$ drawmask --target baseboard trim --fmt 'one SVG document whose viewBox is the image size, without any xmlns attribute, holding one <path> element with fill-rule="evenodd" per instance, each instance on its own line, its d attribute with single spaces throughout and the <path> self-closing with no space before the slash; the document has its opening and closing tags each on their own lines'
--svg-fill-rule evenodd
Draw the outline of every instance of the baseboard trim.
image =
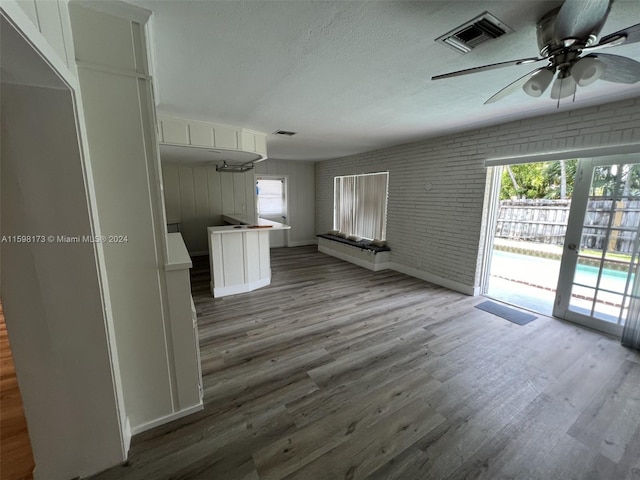
<svg viewBox="0 0 640 480">
<path fill-rule="evenodd" d="M 285 247 L 272 247 L 274 248 L 278 248 L 295 247 L 304 246 L 317 245 L 317 239 L 312 239 L 312 240 L 290 241 L 288 243 Z M 196 251 L 194 252 L 188 252 L 191 257 L 205 256 L 209 256 L 209 251 Z"/>
<path fill-rule="evenodd" d="M 325 246 L 319 245 L 317 250 L 326 254 L 354 264 L 366 269 L 374 271 L 379 271 L 391 268 L 390 267 L 390 262 L 382 262 L 376 263 L 367 261 L 333 249 Z M 372 253 L 371 257 L 375 259 L 376 255 Z M 382 253 L 388 253 L 387 251 Z"/>
<path fill-rule="evenodd" d="M 216 288 L 213 284 L 213 282 L 210 282 L 210 286 L 213 296 L 217 298 L 220 297 L 250 292 L 259 288 L 269 285 L 271 282 L 271 274 L 269 276 L 261 279 L 255 282 L 245 284 L 228 286 L 224 287 L 220 287 Z"/>
<path fill-rule="evenodd" d="M 205 407 L 202 401 L 197 404 L 174 413 L 164 416 L 152 421 L 132 428 L 131 430 L 132 436 L 137 434 L 178 419 L 186 416 L 201 410 Z"/>
<path fill-rule="evenodd" d="M 293 241 L 289 241 L 287 247 L 295 247 L 313 245 L 317 245 L 317 241 L 318 240 L 315 239 L 311 240 Z"/>
<path fill-rule="evenodd" d="M 480 294 L 480 290 L 479 286 L 470 286 L 448 279 L 420 270 L 404 265 L 392 262 L 390 268 L 395 271 L 432 283 L 436 284 L 455 291 L 471 296 L 477 296 Z"/>
</svg>

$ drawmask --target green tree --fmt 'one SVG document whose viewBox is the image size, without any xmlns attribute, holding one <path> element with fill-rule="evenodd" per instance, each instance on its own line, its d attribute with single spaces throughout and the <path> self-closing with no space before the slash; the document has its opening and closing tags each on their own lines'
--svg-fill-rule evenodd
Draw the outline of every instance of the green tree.
<svg viewBox="0 0 640 480">
<path fill-rule="evenodd" d="M 622 164 L 615 164 L 607 166 L 599 166 L 595 168 L 592 184 L 596 194 L 605 196 L 614 194 L 617 187 L 617 193 L 622 195 L 635 197 L 640 195 L 640 168 L 638 165 Z"/>
<path fill-rule="evenodd" d="M 578 159 L 572 159 L 550 162 L 530 163 L 507 166 L 503 169 L 500 200 L 515 198 L 524 199 L 558 199 L 571 198 Z"/>
<path fill-rule="evenodd" d="M 521 198 L 528 198 L 532 199 L 539 198 L 544 198 L 545 191 L 547 183 L 544 172 L 545 167 L 545 163 L 528 163 L 508 166 L 503 169 L 500 199 Z"/>
<path fill-rule="evenodd" d="M 577 159 L 570 159 L 551 162 L 547 164 L 545 174 L 548 182 L 546 194 L 543 198 L 554 199 L 566 199 L 572 197 L 574 182 L 578 161 Z"/>
</svg>

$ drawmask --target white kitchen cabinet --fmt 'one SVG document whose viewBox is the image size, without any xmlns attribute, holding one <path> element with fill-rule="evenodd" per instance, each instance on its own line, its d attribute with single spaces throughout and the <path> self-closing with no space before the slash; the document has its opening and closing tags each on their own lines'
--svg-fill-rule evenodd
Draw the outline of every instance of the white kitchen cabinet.
<svg viewBox="0 0 640 480">
<path fill-rule="evenodd" d="M 211 280 L 211 292 L 214 297 L 220 297 L 248 292 L 269 285 L 271 281 L 270 256 L 270 231 L 277 230 L 288 230 L 291 226 L 262 219 L 247 225 L 244 218 L 235 215 L 225 215 L 224 220 L 233 225 L 208 227 Z"/>
<path fill-rule="evenodd" d="M 191 294 L 190 274 L 189 270 L 192 266 L 192 262 L 180 233 L 170 233 L 167 238 L 168 242 L 168 257 L 165 266 L 165 273 L 167 285 L 169 312 L 171 317 L 171 331 L 174 352 L 178 402 L 182 411 L 187 411 L 198 408 L 203 402 L 202 378 L 198 340 L 198 330 L 196 313 Z M 193 388 L 195 383 L 197 389 Z"/>
<path fill-rule="evenodd" d="M 255 161 L 265 160 L 267 155 L 266 134 L 262 132 L 226 125 L 197 121 L 166 116 L 159 116 L 158 123 L 158 130 L 160 134 L 160 143 L 168 145 L 218 149 L 256 154 Z"/>
</svg>

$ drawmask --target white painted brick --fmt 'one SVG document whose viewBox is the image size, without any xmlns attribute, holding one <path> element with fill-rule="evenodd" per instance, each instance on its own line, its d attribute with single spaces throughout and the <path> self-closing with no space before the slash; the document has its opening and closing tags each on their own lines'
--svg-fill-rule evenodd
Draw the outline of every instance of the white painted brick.
<svg viewBox="0 0 640 480">
<path fill-rule="evenodd" d="M 419 269 L 470 286 L 478 279 L 481 262 L 479 255 L 480 236 L 483 229 L 482 218 L 486 179 L 484 159 L 493 156 L 536 154 L 551 151 L 568 151 L 599 145 L 620 145 L 640 141 L 640 99 L 636 98 L 607 105 L 549 115 L 451 135 L 333 160 L 316 162 L 316 229 L 319 234 L 332 228 L 333 204 L 333 176 L 389 170 L 390 174 L 388 213 L 388 242 L 392 249 L 392 261 Z M 434 186 L 430 192 L 424 191 L 424 185 L 428 180 Z"/>
<path fill-rule="evenodd" d="M 589 128 L 580 129 L 580 135 L 590 135 L 592 134 L 606 132 L 611 130 L 611 125 L 598 125 L 593 127 Z"/>
</svg>

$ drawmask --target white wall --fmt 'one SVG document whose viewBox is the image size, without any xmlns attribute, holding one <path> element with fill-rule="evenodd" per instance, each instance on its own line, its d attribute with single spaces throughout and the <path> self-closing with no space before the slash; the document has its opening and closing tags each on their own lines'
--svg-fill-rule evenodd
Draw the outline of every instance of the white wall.
<svg viewBox="0 0 640 480">
<path fill-rule="evenodd" d="M 523 120 L 348 157 L 316 163 L 316 232 L 325 233 L 332 228 L 333 204 L 333 178 L 338 175 L 386 171 L 390 172 L 387 236 L 393 268 L 469 293 L 478 293 L 481 262 L 479 248 L 484 231 L 482 218 L 486 179 L 485 159 L 539 154 L 551 152 L 567 152 L 568 157 L 577 150 L 608 146 L 640 144 L 640 98 L 610 104 Z M 427 181 L 433 186 L 430 190 L 424 189 Z"/>
<path fill-rule="evenodd" d="M 208 252 L 206 229 L 209 226 L 222 224 L 222 214 L 239 213 L 251 216 L 255 215 L 256 207 L 254 174 L 275 174 L 288 176 L 289 214 L 287 221 L 292 227 L 289 234 L 289 246 L 303 245 L 315 243 L 314 216 L 314 167 L 312 163 L 303 162 L 266 160 L 257 164 L 255 170 L 244 173 L 233 173 L 217 172 L 214 166 L 204 167 L 184 166 L 168 163 L 163 163 L 164 192 L 168 223 L 179 223 L 187 247 L 192 254 Z"/>
<path fill-rule="evenodd" d="M 163 163 L 163 179 L 166 210 L 168 223 L 180 223 L 180 229 L 190 254 L 208 252 L 207 226 L 222 225 L 222 213 L 236 213 L 251 216 L 255 215 L 253 172 L 241 173 L 217 172 L 215 167 L 183 166 Z"/>
<path fill-rule="evenodd" d="M 70 70 L 75 71 L 75 63 L 67 4 L 68 0 L 17 0 L 16 4 L 22 10 L 32 23 L 37 30 L 41 33 L 62 61 Z"/>
<path fill-rule="evenodd" d="M 288 180 L 288 217 L 286 223 L 292 226 L 289 232 L 288 247 L 316 244 L 315 229 L 315 168 L 313 163 L 309 162 L 286 161 L 282 160 L 267 160 L 256 164 L 255 174 L 284 175 Z"/>
</svg>

